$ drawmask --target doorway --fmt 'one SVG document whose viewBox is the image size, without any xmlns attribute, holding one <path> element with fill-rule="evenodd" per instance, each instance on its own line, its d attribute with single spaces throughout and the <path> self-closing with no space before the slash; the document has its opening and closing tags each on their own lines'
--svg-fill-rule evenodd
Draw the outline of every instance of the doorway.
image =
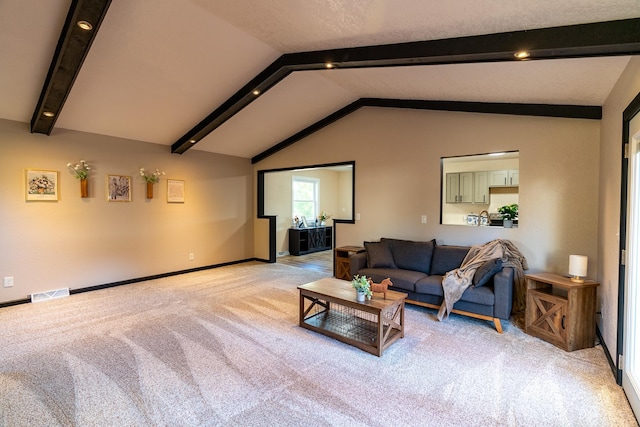
<svg viewBox="0 0 640 427">
<path fill-rule="evenodd" d="M 622 367 L 622 385 L 632 408 L 635 414 L 640 414 L 640 354 L 636 351 L 640 343 L 640 317 L 637 312 L 640 307 L 640 114 L 636 113 L 634 117 L 629 121 L 628 158 L 627 229 L 625 283 L 624 296 L 623 357 Z"/>
<path fill-rule="evenodd" d="M 355 188 L 355 160 L 346 162 L 305 166 L 257 171 L 257 218 L 269 219 L 269 253 L 268 262 L 277 262 L 277 258 L 288 255 L 288 231 L 293 225 L 293 220 L 298 213 L 294 213 L 292 191 L 292 183 L 293 175 L 317 178 L 320 183 L 320 204 L 318 208 L 331 216 L 326 226 L 331 227 L 332 238 L 331 242 L 335 242 L 337 224 L 354 224 Z"/>
</svg>

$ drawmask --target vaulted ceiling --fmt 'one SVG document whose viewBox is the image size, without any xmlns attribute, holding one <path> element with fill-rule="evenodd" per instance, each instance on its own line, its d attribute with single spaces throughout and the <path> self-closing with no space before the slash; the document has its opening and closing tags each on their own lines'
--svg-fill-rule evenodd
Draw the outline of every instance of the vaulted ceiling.
<svg viewBox="0 0 640 427">
<path fill-rule="evenodd" d="M 602 106 L 631 56 L 640 54 L 640 2 L 636 0 L 522 0 L 500 1 L 370 0 L 3 0 L 0 4 L 0 118 L 31 123 L 34 132 L 47 133 L 69 129 L 167 145 L 167 151 L 177 153 L 205 151 L 250 158 L 254 161 L 364 105 L 471 110 L 488 105 L 488 111 L 538 111 L 541 104 L 562 107 L 562 114 L 591 116 L 594 108 Z M 517 60 L 512 54 L 523 48 L 532 52 L 529 60 Z M 88 20 L 95 27 L 84 35 L 75 22 Z M 55 108 L 54 118 L 45 118 L 41 113 Z M 49 108 L 55 100 L 61 106 Z"/>
</svg>

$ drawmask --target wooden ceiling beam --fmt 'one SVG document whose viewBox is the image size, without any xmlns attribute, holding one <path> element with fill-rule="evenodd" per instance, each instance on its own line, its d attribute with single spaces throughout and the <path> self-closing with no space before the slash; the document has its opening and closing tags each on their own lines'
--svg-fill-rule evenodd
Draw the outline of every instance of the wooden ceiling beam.
<svg viewBox="0 0 640 427">
<path fill-rule="evenodd" d="M 598 106 L 535 104 L 444 101 L 414 100 L 373 98 L 361 98 L 322 119 L 255 156 L 251 160 L 252 164 L 258 163 L 266 158 L 363 107 L 370 107 L 397 108 L 462 112 L 493 114 L 520 115 L 547 117 L 557 117 L 598 120 L 602 119 L 602 107 Z"/>
<path fill-rule="evenodd" d="M 31 120 L 31 133 L 37 133 L 50 134 L 76 79 L 81 67 L 109 7 L 111 0 L 73 0 L 68 13 L 51 63 L 41 93 Z M 92 29 L 84 29 L 80 27 L 81 22 L 88 23 Z"/>
</svg>

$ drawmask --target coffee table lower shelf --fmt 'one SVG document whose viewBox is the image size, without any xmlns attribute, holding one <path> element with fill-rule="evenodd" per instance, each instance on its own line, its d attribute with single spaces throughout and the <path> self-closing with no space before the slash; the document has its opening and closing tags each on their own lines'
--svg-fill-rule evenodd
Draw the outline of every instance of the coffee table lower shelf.
<svg viewBox="0 0 640 427">
<path fill-rule="evenodd" d="M 393 343 L 404 336 L 404 298 L 406 294 L 398 293 L 397 298 L 384 300 L 379 297 L 364 303 L 355 301 L 355 291 L 347 289 L 346 295 L 350 296 L 352 300 L 346 299 L 341 293 L 345 290 L 344 282 L 336 279 L 322 279 L 324 280 L 300 286 L 300 326 L 356 347 L 362 350 L 378 356 Z M 337 286 L 333 295 L 321 293 L 324 286 L 330 287 L 324 291 L 331 294 L 334 289 L 330 286 Z"/>
</svg>

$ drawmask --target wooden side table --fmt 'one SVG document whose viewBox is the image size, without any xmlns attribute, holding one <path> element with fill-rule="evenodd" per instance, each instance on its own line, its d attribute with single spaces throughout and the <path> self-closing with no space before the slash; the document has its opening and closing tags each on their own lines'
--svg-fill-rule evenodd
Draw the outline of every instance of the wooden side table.
<svg viewBox="0 0 640 427">
<path fill-rule="evenodd" d="M 527 298 L 525 321 L 525 333 L 545 340 L 568 352 L 594 346 L 595 340 L 595 327 L 596 295 L 598 283 L 587 280 L 583 283 L 572 282 L 569 278 L 553 273 L 526 274 Z"/>
<path fill-rule="evenodd" d="M 364 247 L 354 246 L 343 246 L 335 249 L 335 263 L 334 261 L 335 268 L 335 278 L 351 281 L 352 279 L 350 272 L 350 256 L 357 253 L 362 252 L 366 249 Z"/>
</svg>

